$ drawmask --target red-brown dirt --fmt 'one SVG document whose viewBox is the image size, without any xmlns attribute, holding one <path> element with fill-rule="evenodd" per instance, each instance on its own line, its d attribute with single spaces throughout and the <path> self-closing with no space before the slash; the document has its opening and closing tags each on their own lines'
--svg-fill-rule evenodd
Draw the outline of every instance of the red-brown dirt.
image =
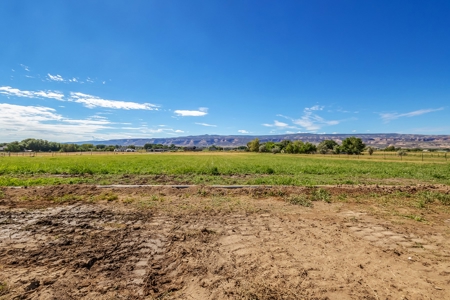
<svg viewBox="0 0 450 300">
<path fill-rule="evenodd" d="M 450 299 L 450 217 L 445 207 L 437 204 L 420 210 L 406 204 L 404 197 L 423 191 L 438 191 L 449 194 L 449 189 L 443 186 L 403 187 L 326 187 L 332 198 L 331 203 L 313 201 L 313 207 L 294 205 L 284 201 L 286 197 L 311 193 L 311 188 L 280 187 L 227 190 L 204 187 L 177 189 L 160 187 L 103 189 L 93 186 L 69 186 L 19 189 L 3 189 L 0 201 L 0 299 Z M 425 220 L 420 222 L 403 216 L 420 214 Z M 390 214 L 396 204 L 400 203 L 399 214 Z M 345 194 L 345 201 L 337 200 Z M 367 203 L 364 197 L 374 199 Z"/>
</svg>

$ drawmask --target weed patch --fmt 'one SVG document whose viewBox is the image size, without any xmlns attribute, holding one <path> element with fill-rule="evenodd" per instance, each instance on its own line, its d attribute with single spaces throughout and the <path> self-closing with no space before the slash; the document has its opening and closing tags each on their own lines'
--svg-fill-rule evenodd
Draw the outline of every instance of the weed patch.
<svg viewBox="0 0 450 300">
<path fill-rule="evenodd" d="M 450 205 L 450 194 L 448 194 L 437 192 L 429 191 L 426 191 L 418 193 L 419 203 L 427 204 L 435 202 L 436 200 L 440 202 L 441 204 L 446 205 Z"/>
<path fill-rule="evenodd" d="M 321 188 L 317 189 L 313 189 L 312 193 L 311 194 L 311 200 L 314 201 L 323 201 L 329 203 L 331 202 L 331 197 L 330 193 L 326 190 Z"/>
<path fill-rule="evenodd" d="M 3 282 L 0 282 L 0 296 L 5 295 L 8 293 L 9 289 L 7 284 Z"/>
<path fill-rule="evenodd" d="M 285 201 L 289 203 L 294 205 L 298 205 L 306 207 L 312 207 L 313 205 L 312 201 L 305 195 L 301 194 L 303 195 L 292 195 L 289 197 L 285 198 Z"/>
<path fill-rule="evenodd" d="M 114 193 L 110 192 L 105 192 L 107 193 L 103 193 L 93 198 L 96 198 L 93 200 L 100 200 L 113 201 L 118 200 L 118 195 Z"/>
</svg>

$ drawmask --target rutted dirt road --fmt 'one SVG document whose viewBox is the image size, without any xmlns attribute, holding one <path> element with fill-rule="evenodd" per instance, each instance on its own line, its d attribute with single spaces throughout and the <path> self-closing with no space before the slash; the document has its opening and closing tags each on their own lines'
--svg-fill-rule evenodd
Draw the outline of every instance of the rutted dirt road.
<svg viewBox="0 0 450 300">
<path fill-rule="evenodd" d="M 159 188 L 137 189 L 100 189 L 90 186 L 63 186 L 38 189 L 3 189 L 3 198 L 0 202 L 0 299 L 450 299 L 450 215 L 433 211 L 427 217 L 431 221 L 421 222 L 379 214 L 365 204 L 359 205 L 347 202 L 315 202 L 312 208 L 289 204 L 282 200 L 285 194 L 307 193 L 306 189 L 251 189 L 236 191 L 213 191 L 203 187 L 180 190 Z"/>
</svg>

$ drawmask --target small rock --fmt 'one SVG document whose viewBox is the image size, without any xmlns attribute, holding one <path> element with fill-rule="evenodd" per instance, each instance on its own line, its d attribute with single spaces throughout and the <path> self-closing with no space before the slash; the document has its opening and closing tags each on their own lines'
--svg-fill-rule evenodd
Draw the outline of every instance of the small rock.
<svg viewBox="0 0 450 300">
<path fill-rule="evenodd" d="M 56 279 L 52 278 L 45 278 L 42 282 L 43 285 L 50 285 L 56 282 Z"/>
<path fill-rule="evenodd" d="M 27 291 L 29 291 L 34 290 L 40 286 L 40 282 L 35 279 L 34 279 L 32 280 L 31 280 L 30 284 L 24 289 Z"/>
</svg>

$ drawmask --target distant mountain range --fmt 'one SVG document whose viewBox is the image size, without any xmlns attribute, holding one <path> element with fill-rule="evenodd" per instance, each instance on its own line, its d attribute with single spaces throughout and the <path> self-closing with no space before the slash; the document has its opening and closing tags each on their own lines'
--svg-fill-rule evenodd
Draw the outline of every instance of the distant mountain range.
<svg viewBox="0 0 450 300">
<path fill-rule="evenodd" d="M 90 141 L 76 142 L 76 144 L 91 143 L 95 145 L 101 144 L 126 146 L 129 145 L 142 146 L 147 143 L 169 145 L 173 144 L 177 146 L 189 146 L 204 147 L 214 145 L 225 147 L 236 147 L 245 145 L 250 141 L 257 138 L 262 142 L 272 141 L 277 142 L 284 140 L 303 140 L 301 141 L 317 144 L 324 140 L 334 140 L 340 144 L 345 138 L 353 136 L 361 138 L 366 145 L 382 148 L 392 145 L 396 147 L 413 148 L 417 147 L 422 148 L 450 148 L 450 135 L 429 135 L 407 134 L 316 134 L 302 133 L 300 134 L 270 135 L 253 136 L 249 135 L 205 135 L 180 137 L 158 138 L 119 139 L 99 141 Z"/>
</svg>

